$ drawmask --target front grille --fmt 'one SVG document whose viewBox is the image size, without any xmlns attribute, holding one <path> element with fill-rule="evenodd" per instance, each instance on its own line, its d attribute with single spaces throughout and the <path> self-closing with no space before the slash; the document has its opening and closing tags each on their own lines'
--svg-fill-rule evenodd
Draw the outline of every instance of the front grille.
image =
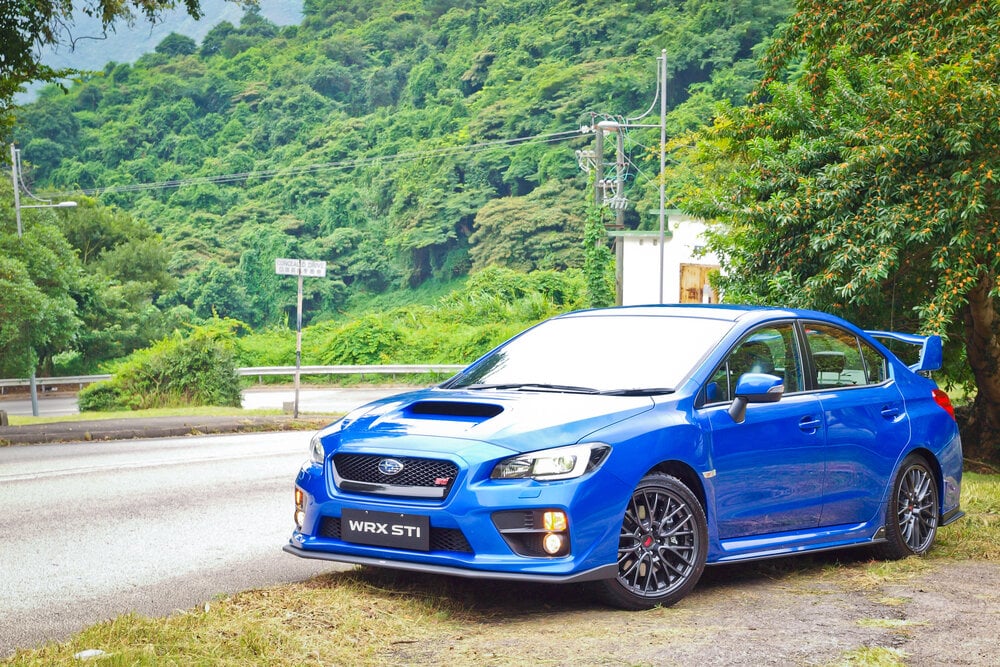
<svg viewBox="0 0 1000 667">
<path fill-rule="evenodd" d="M 332 457 L 336 483 L 344 490 L 382 495 L 389 495 L 430 498 L 444 498 L 453 484 L 458 472 L 458 467 L 450 461 L 407 457 L 391 457 L 363 454 L 349 454 L 341 453 Z M 402 465 L 402 470 L 394 475 L 387 475 L 379 470 L 380 463 L 390 459 Z"/>
<path fill-rule="evenodd" d="M 430 551 L 447 551 L 463 553 L 473 553 L 473 549 L 460 529 L 455 529 L 431 527 L 430 538 Z M 341 540 L 341 519 L 337 517 L 323 517 L 317 531 L 317 536 Z"/>
</svg>

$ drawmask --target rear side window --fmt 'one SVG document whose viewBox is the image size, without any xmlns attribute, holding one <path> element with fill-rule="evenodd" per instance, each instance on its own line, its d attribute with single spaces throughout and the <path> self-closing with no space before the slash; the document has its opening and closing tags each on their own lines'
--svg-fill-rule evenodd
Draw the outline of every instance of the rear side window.
<svg viewBox="0 0 1000 667">
<path fill-rule="evenodd" d="M 887 367 L 886 360 L 880 352 L 850 332 L 831 325 L 810 323 L 805 323 L 806 340 L 813 363 L 815 386 L 820 389 L 828 389 L 879 384 L 887 380 Z"/>
</svg>

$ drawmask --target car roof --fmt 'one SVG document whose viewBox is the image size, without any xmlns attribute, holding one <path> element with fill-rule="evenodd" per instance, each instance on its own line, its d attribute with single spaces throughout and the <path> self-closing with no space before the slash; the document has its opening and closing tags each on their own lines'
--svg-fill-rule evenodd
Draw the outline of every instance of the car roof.
<svg viewBox="0 0 1000 667">
<path fill-rule="evenodd" d="M 764 320 L 776 317 L 814 317 L 829 319 L 829 315 L 815 311 L 736 304 L 661 304 L 659 305 L 640 305 L 576 311 L 565 314 L 559 317 L 597 317 L 635 316 L 677 317 L 721 320 L 734 322 L 748 316 L 756 320 Z"/>
</svg>

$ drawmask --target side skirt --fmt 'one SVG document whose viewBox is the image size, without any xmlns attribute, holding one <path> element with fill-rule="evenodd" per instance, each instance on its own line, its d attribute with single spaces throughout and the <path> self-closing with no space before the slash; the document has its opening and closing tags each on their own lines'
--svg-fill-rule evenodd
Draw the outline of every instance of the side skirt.
<svg viewBox="0 0 1000 667">
<path fill-rule="evenodd" d="M 720 542 L 721 552 L 709 555 L 708 564 L 758 560 L 807 553 L 811 553 L 857 546 L 863 546 L 885 541 L 884 528 L 880 526 L 876 528 L 868 523 L 813 530 L 729 539 Z"/>
</svg>

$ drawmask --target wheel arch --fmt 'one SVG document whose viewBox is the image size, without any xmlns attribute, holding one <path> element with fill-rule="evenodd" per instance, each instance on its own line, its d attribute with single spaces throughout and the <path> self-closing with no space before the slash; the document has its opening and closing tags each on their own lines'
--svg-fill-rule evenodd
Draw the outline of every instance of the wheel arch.
<svg viewBox="0 0 1000 667">
<path fill-rule="evenodd" d="M 661 462 L 650 469 L 646 474 L 655 473 L 663 473 L 674 477 L 680 480 L 697 498 L 704 512 L 708 515 L 706 492 L 700 476 L 691 466 L 681 461 L 675 460 L 669 460 Z"/>
<path fill-rule="evenodd" d="M 938 492 L 938 510 L 939 516 L 943 511 L 943 500 L 945 496 L 944 481 L 944 474 L 940 462 L 933 452 L 927 448 L 922 446 L 918 446 L 908 452 L 900 461 L 896 468 L 897 473 L 905 460 L 911 456 L 919 456 L 928 466 L 934 477 L 935 485 Z"/>
</svg>

